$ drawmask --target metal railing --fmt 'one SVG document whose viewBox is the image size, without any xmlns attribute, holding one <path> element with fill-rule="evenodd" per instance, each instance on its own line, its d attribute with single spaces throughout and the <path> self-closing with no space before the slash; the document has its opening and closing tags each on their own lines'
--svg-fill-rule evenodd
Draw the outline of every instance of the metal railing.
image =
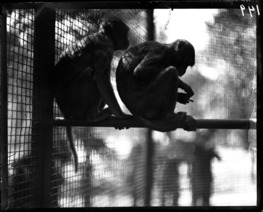
<svg viewBox="0 0 263 212">
<path fill-rule="evenodd" d="M 141 122 L 135 118 L 127 119 L 122 119 L 110 118 L 112 119 L 105 120 L 98 122 L 90 122 L 79 120 L 69 120 L 57 119 L 53 121 L 53 125 L 56 126 L 82 126 L 103 127 L 114 127 L 121 128 L 119 127 L 128 128 L 145 128 L 146 126 Z M 251 129 L 255 129 L 257 128 L 257 124 L 256 120 L 248 119 L 240 119 L 236 120 L 232 119 L 231 120 L 217 119 L 196 119 L 198 125 L 197 126 L 198 129 Z M 182 125 L 181 127 L 178 128 L 182 128 Z"/>
</svg>

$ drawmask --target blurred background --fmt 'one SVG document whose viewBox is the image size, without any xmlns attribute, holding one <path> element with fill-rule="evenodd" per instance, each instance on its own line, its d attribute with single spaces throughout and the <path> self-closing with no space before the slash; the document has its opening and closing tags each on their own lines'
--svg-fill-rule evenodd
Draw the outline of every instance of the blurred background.
<svg viewBox="0 0 263 212">
<path fill-rule="evenodd" d="M 113 128 L 93 127 L 74 127 L 75 144 L 77 149 L 80 169 L 78 173 L 74 173 L 74 166 L 64 127 L 53 127 L 52 165 L 50 178 L 51 186 L 51 207 L 146 206 L 255 206 L 257 202 L 257 177 L 256 161 L 257 145 L 256 130 L 245 130 L 199 129 L 195 132 L 187 132 L 181 129 L 166 134 L 146 129 L 134 128 L 120 131 Z M 196 65 L 188 70 L 182 79 L 191 86 L 195 94 L 193 98 L 194 102 L 187 105 L 177 105 L 176 112 L 184 111 L 198 119 L 256 119 L 257 102 L 256 77 L 257 66 L 256 51 L 257 46 L 256 35 L 256 16 L 252 17 L 247 13 L 244 17 L 239 9 L 155 9 L 153 14 L 154 32 L 155 40 L 162 43 L 170 43 L 177 39 L 186 39 L 194 45 L 196 52 Z M 34 198 L 32 193 L 35 169 L 34 142 L 32 131 L 32 120 L 34 37 L 34 10 L 12 10 L 7 17 L 8 81 L 8 149 L 9 203 L 10 207 L 34 207 Z M 130 28 L 129 38 L 131 47 L 147 40 L 148 36 L 147 24 L 151 21 L 146 10 L 129 9 L 121 10 L 56 10 L 56 50 L 56 61 L 61 52 L 71 44 L 92 33 L 97 32 L 102 18 L 112 14 L 121 18 Z M 112 81 L 116 94 L 115 71 L 121 52 L 116 52 L 112 64 Z M 54 117 L 62 117 L 54 101 Z M 129 112 L 118 97 L 123 110 Z"/>
</svg>

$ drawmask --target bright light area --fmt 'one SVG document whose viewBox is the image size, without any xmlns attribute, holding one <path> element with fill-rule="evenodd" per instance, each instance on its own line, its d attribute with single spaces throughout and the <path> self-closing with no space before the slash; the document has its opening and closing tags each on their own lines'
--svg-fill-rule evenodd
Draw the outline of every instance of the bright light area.
<svg viewBox="0 0 263 212">
<path fill-rule="evenodd" d="M 188 41 L 193 44 L 197 53 L 206 49 L 210 39 L 209 34 L 207 30 L 207 23 L 214 24 L 214 16 L 219 13 L 219 9 L 173 9 L 175 10 L 167 9 L 159 9 L 154 12 L 155 17 L 156 33 L 156 40 L 162 42 L 167 43 L 171 43 L 178 39 L 184 39 Z M 202 75 L 210 80 L 214 81 L 218 79 L 222 75 L 227 64 L 223 61 L 218 61 L 214 67 L 209 67 L 204 63 L 198 60 L 198 56 L 196 59 L 196 64 L 194 68 L 198 70 Z"/>
<path fill-rule="evenodd" d="M 108 136 L 106 139 L 106 143 L 108 147 L 116 151 L 120 159 L 124 159 L 128 157 L 132 149 L 132 144 L 130 140 L 127 136 L 121 136 L 117 138 L 114 136 Z"/>
<path fill-rule="evenodd" d="M 177 39 L 185 39 L 192 43 L 196 50 L 203 50 L 209 41 L 209 36 L 206 30 L 206 22 L 213 23 L 213 17 L 218 13 L 218 9 L 180 9 L 176 10 L 176 9 L 172 10 L 168 9 L 157 9 L 154 14 L 155 18 L 156 30 L 164 30 L 161 32 L 167 36 L 167 43 L 171 43 Z M 161 33 L 157 31 L 157 34 Z"/>
</svg>

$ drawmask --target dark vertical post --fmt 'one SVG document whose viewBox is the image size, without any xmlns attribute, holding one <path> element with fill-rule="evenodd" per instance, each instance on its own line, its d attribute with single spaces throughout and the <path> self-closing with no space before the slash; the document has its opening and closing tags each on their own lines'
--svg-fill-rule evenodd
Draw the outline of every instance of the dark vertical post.
<svg viewBox="0 0 263 212">
<path fill-rule="evenodd" d="M 1 46 L 1 51 L 0 55 L 1 55 L 0 61 L 1 65 L 1 75 L 0 80 L 1 78 L 0 86 L 1 86 L 0 90 L 1 94 L 0 99 L 0 132 L 1 152 L 1 181 L 2 179 L 1 186 L 1 210 L 3 210 L 7 209 L 8 205 L 8 149 L 8 126 L 7 117 L 8 119 L 7 113 L 8 113 L 7 109 L 8 91 L 7 58 L 7 50 L 6 17 L 6 11 L 3 7 L 1 12 L 0 10 L 1 24 L 1 41 L 0 48 Z"/>
<path fill-rule="evenodd" d="M 257 117 L 262 117 L 262 90 L 261 92 L 262 84 L 262 47 L 261 49 L 262 41 L 262 15 L 258 15 L 257 18 L 257 28 L 256 32 L 257 46 L 257 105 L 260 107 L 257 107 Z M 259 208 L 263 208 L 263 200 L 262 196 L 263 182 L 259 179 L 262 179 L 262 170 L 261 168 L 257 168 L 257 204 Z M 258 127 L 257 134 L 257 138 L 260 138 L 260 132 L 262 132 L 263 120 L 262 118 L 257 118 L 257 129 Z M 262 167 L 262 158 L 258 151 L 257 156 L 257 167 Z M 262 150 L 263 146 L 263 143 L 258 139 L 256 139 L 260 142 L 257 142 L 257 149 Z M 262 12 L 262 4 L 263 3 L 259 2 L 259 8 L 261 8 L 261 14 Z"/>
<path fill-rule="evenodd" d="M 146 174 L 145 196 L 145 200 L 144 202 L 145 206 L 151 206 L 151 200 L 153 184 L 153 163 L 154 147 L 154 143 L 152 137 L 152 131 L 151 129 L 147 129 L 146 138 L 146 143 L 147 141 L 146 148 L 147 146 L 146 155 Z M 147 39 L 150 40 L 154 40 L 154 10 L 152 9 L 148 9 L 147 12 Z"/>
<path fill-rule="evenodd" d="M 145 183 L 146 181 L 145 190 L 145 194 L 144 205 L 147 206 L 151 206 L 151 201 L 153 182 L 153 163 L 154 147 L 154 143 L 152 137 L 152 132 L 154 132 L 150 129 L 147 129 L 146 134 L 146 172 L 146 178 Z"/>
<path fill-rule="evenodd" d="M 146 13 L 147 13 L 147 39 L 149 41 L 151 41 L 155 39 L 155 38 L 154 34 L 155 36 L 154 30 L 155 32 L 154 23 L 154 9 L 147 9 Z"/>
<path fill-rule="evenodd" d="M 87 162 L 85 163 L 87 164 L 84 171 L 83 175 L 83 179 L 86 179 L 84 180 L 83 181 L 83 188 L 84 186 L 90 189 L 87 190 L 84 190 L 84 194 L 83 194 L 85 201 L 85 207 L 89 207 L 93 206 L 91 205 L 92 189 L 91 191 L 92 185 L 92 168 L 91 159 L 89 154 L 87 154 L 86 159 Z"/>
<path fill-rule="evenodd" d="M 52 130 L 53 108 L 52 81 L 52 72 L 54 65 L 54 58 L 55 53 L 54 49 L 55 43 L 55 11 L 51 9 L 43 7 L 41 7 L 36 11 L 35 20 L 34 49 L 34 69 L 33 92 L 33 123 L 32 136 L 33 144 L 35 144 L 37 165 L 36 170 L 35 193 L 36 207 L 50 207 L 51 180 L 52 152 Z"/>
</svg>

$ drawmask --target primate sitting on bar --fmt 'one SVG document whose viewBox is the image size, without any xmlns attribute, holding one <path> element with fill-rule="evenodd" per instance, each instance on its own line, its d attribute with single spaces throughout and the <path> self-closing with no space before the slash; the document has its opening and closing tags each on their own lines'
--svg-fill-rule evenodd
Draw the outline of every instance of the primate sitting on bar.
<svg viewBox="0 0 263 212">
<path fill-rule="evenodd" d="M 194 93 L 190 86 L 180 80 L 180 77 L 184 75 L 188 66 L 193 66 L 195 63 L 195 50 L 191 43 L 185 40 L 177 40 L 170 44 L 163 44 L 153 41 L 144 42 L 128 49 L 121 58 L 117 68 L 116 75 L 117 87 L 120 97 L 126 106 L 134 116 L 141 120 L 146 126 L 158 131 L 165 132 L 174 130 L 182 126 L 184 130 L 191 131 L 196 130 L 197 124 L 196 120 L 184 112 L 173 113 L 177 102 L 186 104 L 192 101 L 190 98 L 194 95 Z M 178 93 L 178 88 L 182 89 L 187 93 Z"/>
<path fill-rule="evenodd" d="M 65 119 L 80 119 L 88 121 L 100 121 L 114 114 L 118 118 L 126 118 L 132 116 L 123 113 L 117 101 L 110 81 L 111 63 L 114 51 L 127 49 L 129 45 L 128 35 L 129 27 L 118 18 L 110 18 L 103 22 L 98 33 L 87 36 L 64 51 L 60 57 L 54 69 L 53 81 L 54 89 L 54 95 L 57 103 Z M 67 125 L 67 134 L 69 141 L 75 160 L 75 170 L 78 171 L 78 160 L 73 141 L 71 127 Z M 107 103 L 108 107 L 104 109 L 104 108 Z"/>
</svg>

